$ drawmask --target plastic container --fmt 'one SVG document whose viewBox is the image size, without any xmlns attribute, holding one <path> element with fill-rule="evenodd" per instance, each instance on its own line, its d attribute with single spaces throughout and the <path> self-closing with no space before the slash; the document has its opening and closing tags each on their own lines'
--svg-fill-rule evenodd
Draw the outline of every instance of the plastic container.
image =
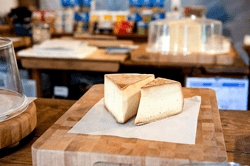
<svg viewBox="0 0 250 166">
<path fill-rule="evenodd" d="M 152 8 L 154 4 L 154 0 L 144 0 L 143 2 L 143 6 L 147 8 Z"/>
<path fill-rule="evenodd" d="M 165 18 L 165 13 L 154 13 L 153 18 L 153 20 L 161 20 Z"/>
<path fill-rule="evenodd" d="M 16 34 L 18 36 L 31 36 L 31 23 L 18 23 L 14 24 L 15 35 Z"/>
<path fill-rule="evenodd" d="M 142 19 L 144 23 L 148 23 L 152 21 L 153 15 L 154 14 L 152 10 L 143 10 L 142 13 Z"/>
<path fill-rule="evenodd" d="M 137 32 L 139 35 L 143 35 L 147 34 L 147 27 L 146 23 L 145 23 L 141 21 L 137 23 Z"/>
<path fill-rule="evenodd" d="M 39 43 L 43 41 L 47 40 L 51 38 L 50 26 L 51 25 L 45 22 L 36 22 L 38 23 L 33 23 L 32 28 L 32 39 L 34 43 Z M 56 26 L 58 26 L 57 24 Z"/>
<path fill-rule="evenodd" d="M 239 164 L 238 163 L 230 162 L 198 162 L 200 163 L 185 164 L 177 165 L 180 166 L 243 166 Z"/>
<path fill-rule="evenodd" d="M 15 55 L 12 42 L 11 40 L 3 38 L 0 38 L 0 64 L 6 67 L 4 71 L 1 71 L 5 73 L 5 82 L 4 86 L 0 87 L 0 119 L 2 120 L 6 120 L 11 118 L 17 115 L 26 109 L 28 105 L 27 97 L 24 94 L 22 85 L 18 69 Z"/>
<path fill-rule="evenodd" d="M 64 27 L 64 25 L 63 27 L 64 23 L 62 19 L 56 19 L 54 23 L 54 28 L 56 33 L 63 33 Z"/>
<path fill-rule="evenodd" d="M 36 88 L 37 90 L 36 86 L 36 82 L 35 80 L 27 79 L 21 79 L 22 84 L 23 86 L 24 94 L 28 97 L 37 97 Z"/>
<path fill-rule="evenodd" d="M 169 19 L 161 20 L 150 22 L 149 28 L 149 32 L 148 43 L 146 50 L 149 52 L 159 52 L 163 54 L 183 55 L 194 54 L 194 53 L 201 54 L 212 54 L 221 53 L 221 49 L 225 52 L 229 51 L 229 48 L 223 48 L 226 46 L 223 42 L 222 29 L 222 23 L 219 21 L 210 19 L 202 18 L 198 18 L 194 19 L 190 18 L 183 18 L 179 19 Z"/>
</svg>

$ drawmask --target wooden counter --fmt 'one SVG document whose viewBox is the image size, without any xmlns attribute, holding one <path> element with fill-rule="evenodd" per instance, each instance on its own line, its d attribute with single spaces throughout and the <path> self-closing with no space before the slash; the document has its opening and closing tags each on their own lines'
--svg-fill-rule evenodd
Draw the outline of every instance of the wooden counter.
<svg viewBox="0 0 250 166">
<path fill-rule="evenodd" d="M 42 93 L 41 84 L 41 71 L 43 70 L 47 70 L 76 71 L 83 71 L 104 72 L 118 72 L 121 63 L 125 61 L 128 57 L 128 55 L 127 54 L 123 54 L 111 55 L 107 54 L 104 49 L 98 49 L 98 50 L 87 56 L 81 59 L 67 58 L 50 58 L 44 57 L 46 58 L 37 57 L 32 55 L 30 56 L 21 56 L 19 52 L 17 54 L 17 58 L 20 59 L 23 68 L 32 70 L 31 71 L 31 78 L 35 80 L 36 80 L 37 86 L 37 96 L 39 97 L 43 97 Z M 25 49 L 28 50 L 30 49 Z"/>
<path fill-rule="evenodd" d="M 0 166 L 8 166 L 12 165 L 19 166 L 32 165 L 31 150 L 31 145 L 59 118 L 77 101 L 73 100 L 46 99 L 39 98 L 35 102 L 37 109 L 37 128 L 29 136 L 22 140 L 18 146 L 13 148 L 7 148 L 0 150 Z M 227 153 L 229 162 L 235 162 L 246 165 L 250 163 L 250 121 L 249 123 L 250 115 L 250 111 L 238 111 L 224 110 L 220 110 L 220 114 Z"/>
<path fill-rule="evenodd" d="M 191 61 L 187 63 L 183 60 L 176 62 L 169 60 L 161 61 L 153 60 L 151 61 L 146 59 L 147 60 L 133 60 L 133 58 L 128 59 L 122 63 L 123 67 L 126 68 L 137 67 L 141 67 L 155 69 L 180 69 L 183 74 L 187 76 L 205 76 L 203 75 L 212 76 L 230 76 L 234 77 L 241 76 L 247 76 L 249 73 L 249 69 L 241 57 L 236 51 L 233 47 L 230 49 L 233 49 L 235 53 L 234 59 L 233 63 L 229 65 L 220 64 L 213 63 L 215 64 L 193 62 Z M 154 57 L 153 53 L 151 56 L 146 57 L 144 58 L 154 58 Z M 136 52 L 139 54 L 140 50 Z M 142 54 L 141 56 L 137 56 L 143 58 Z M 223 57 L 221 61 L 222 63 L 223 59 Z"/>
<path fill-rule="evenodd" d="M 79 60 L 74 59 L 52 58 L 23 57 L 17 56 L 20 61 L 23 68 L 31 70 L 31 78 L 37 81 L 37 86 L 38 88 L 37 93 L 38 97 L 46 97 L 42 95 L 41 84 L 41 72 L 47 70 L 49 74 L 52 71 L 57 71 L 59 70 L 64 72 L 73 71 L 82 71 L 101 72 L 105 73 L 109 72 L 132 73 L 149 73 L 157 75 L 158 77 L 162 77 L 172 79 L 179 81 L 185 86 L 185 77 L 222 77 L 239 78 L 243 78 L 247 77 L 249 73 L 249 69 L 248 67 L 238 53 L 235 57 L 233 65 L 206 64 L 188 63 L 163 62 L 165 63 L 152 62 L 142 61 L 144 62 L 130 60 L 129 55 L 106 55 L 103 49 L 101 52 L 102 53 L 94 54 L 83 59 Z M 84 39 L 80 41 L 87 41 L 91 45 L 99 47 L 116 47 L 122 45 L 131 45 L 135 42 L 128 40 L 109 40 Z M 61 37 L 60 39 L 76 40 L 72 37 Z"/>
</svg>

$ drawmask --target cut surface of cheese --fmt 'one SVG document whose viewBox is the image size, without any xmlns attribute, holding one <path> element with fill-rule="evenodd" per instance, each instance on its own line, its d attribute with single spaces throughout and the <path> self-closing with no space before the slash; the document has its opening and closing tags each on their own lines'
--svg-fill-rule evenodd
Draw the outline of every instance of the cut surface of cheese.
<svg viewBox="0 0 250 166">
<path fill-rule="evenodd" d="M 137 114 L 137 112 L 140 100 L 141 92 L 141 87 L 145 85 L 155 79 L 154 75 L 152 74 L 106 74 L 104 77 L 104 104 L 107 110 L 111 112 L 111 113 L 115 118 L 118 123 L 124 123 L 129 119 Z"/>
<path fill-rule="evenodd" d="M 184 101 L 182 91 L 182 87 L 180 82 L 175 81 L 163 78 L 156 78 L 156 79 L 142 87 L 141 92 L 141 97 L 137 115 L 135 120 L 135 124 L 138 125 L 147 123 L 171 116 L 179 113 L 183 111 L 183 105 Z"/>
</svg>

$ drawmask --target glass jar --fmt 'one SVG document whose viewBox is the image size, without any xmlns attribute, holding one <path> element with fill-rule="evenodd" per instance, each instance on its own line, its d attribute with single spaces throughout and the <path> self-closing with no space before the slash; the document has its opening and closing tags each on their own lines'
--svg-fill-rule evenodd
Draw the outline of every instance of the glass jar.
<svg viewBox="0 0 250 166">
<path fill-rule="evenodd" d="M 47 40 L 51 38 L 50 25 L 48 23 L 44 22 L 36 22 L 38 23 L 33 23 L 32 26 L 32 39 L 34 43 L 41 43 L 43 41 Z"/>
<path fill-rule="evenodd" d="M 6 120 L 13 117 L 17 115 L 26 109 L 28 105 L 27 97 L 24 94 L 17 65 L 16 59 L 13 47 L 12 41 L 8 39 L 2 38 L 0 38 L 0 121 Z"/>
</svg>

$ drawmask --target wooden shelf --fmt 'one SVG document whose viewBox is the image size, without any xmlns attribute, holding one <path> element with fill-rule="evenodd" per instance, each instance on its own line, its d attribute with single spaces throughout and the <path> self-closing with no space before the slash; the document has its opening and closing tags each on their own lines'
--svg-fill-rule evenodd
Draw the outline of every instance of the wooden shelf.
<svg viewBox="0 0 250 166">
<path fill-rule="evenodd" d="M 9 25 L 0 25 L 0 31 L 7 31 L 11 29 L 11 26 Z"/>
<path fill-rule="evenodd" d="M 135 42 L 136 43 L 143 43 L 147 42 L 148 36 L 149 35 L 142 35 L 135 33 L 128 35 L 123 35 L 110 33 L 108 34 L 74 34 L 74 38 L 79 39 L 88 39 L 109 40 L 114 40 L 118 39 L 123 40 L 131 40 Z"/>
<path fill-rule="evenodd" d="M 56 37 L 67 36 L 73 36 L 73 33 L 52 33 L 52 37 Z"/>
</svg>

